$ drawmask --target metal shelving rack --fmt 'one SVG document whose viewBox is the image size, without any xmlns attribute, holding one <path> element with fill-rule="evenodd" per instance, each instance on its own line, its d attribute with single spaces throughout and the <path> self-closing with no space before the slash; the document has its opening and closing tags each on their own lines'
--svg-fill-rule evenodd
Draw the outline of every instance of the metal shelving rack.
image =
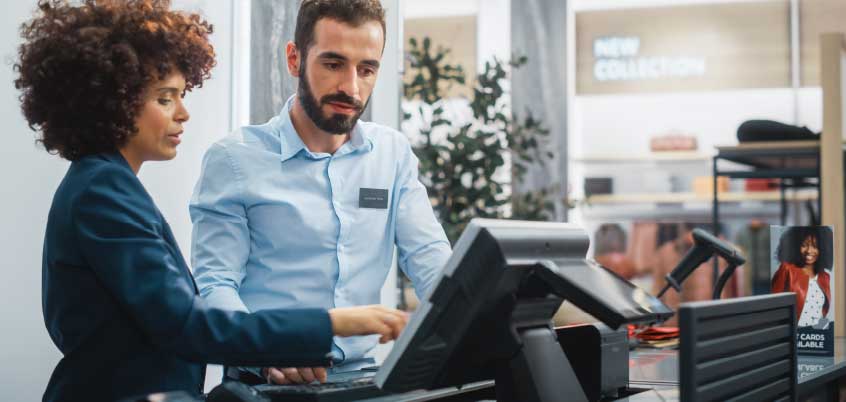
<svg viewBox="0 0 846 402">
<path fill-rule="evenodd" d="M 719 177 L 727 177 L 731 179 L 750 178 L 767 178 L 780 179 L 779 189 L 781 210 L 780 219 L 782 225 L 786 224 L 787 201 L 786 188 L 815 187 L 821 195 L 820 164 L 820 148 L 819 141 L 785 141 L 775 142 L 748 143 L 729 147 L 717 147 L 717 153 L 713 158 L 713 187 L 712 218 L 714 235 L 719 235 L 719 195 L 717 183 Z M 725 170 L 719 169 L 719 160 L 729 161 L 747 167 L 747 169 L 739 170 L 735 169 Z M 818 211 L 822 210 L 821 205 L 822 197 L 817 197 Z M 817 179 L 812 182 L 805 181 L 809 179 Z M 788 179 L 792 183 L 785 183 Z"/>
<path fill-rule="evenodd" d="M 718 177 L 723 176 L 731 179 L 746 178 L 773 178 L 780 179 L 780 221 L 782 225 L 786 224 L 787 205 L 786 188 L 812 187 L 817 189 L 817 210 L 822 218 L 822 193 L 820 141 L 784 141 L 776 142 L 749 143 L 730 147 L 717 147 L 717 153 L 713 158 L 713 177 L 714 183 L 712 209 L 713 233 L 719 236 L 720 224 L 719 206 L 720 202 L 717 186 Z M 746 170 L 719 169 L 720 160 L 729 161 L 744 166 Z M 718 264 L 715 260 L 713 275 L 715 282 L 719 274 Z"/>
</svg>

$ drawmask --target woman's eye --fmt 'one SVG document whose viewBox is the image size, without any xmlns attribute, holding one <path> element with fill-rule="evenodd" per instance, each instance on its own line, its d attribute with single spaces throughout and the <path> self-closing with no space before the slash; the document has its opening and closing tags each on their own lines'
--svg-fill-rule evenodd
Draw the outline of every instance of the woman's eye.
<svg viewBox="0 0 846 402">
<path fill-rule="evenodd" d="M 164 98 L 159 98 L 158 101 L 159 104 L 165 106 L 169 105 L 172 101 L 170 99 Z"/>
</svg>

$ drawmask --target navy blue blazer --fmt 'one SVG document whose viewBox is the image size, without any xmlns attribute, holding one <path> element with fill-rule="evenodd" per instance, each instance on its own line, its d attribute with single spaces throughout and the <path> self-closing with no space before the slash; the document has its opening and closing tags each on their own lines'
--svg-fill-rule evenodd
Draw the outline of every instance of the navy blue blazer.
<svg viewBox="0 0 846 402">
<path fill-rule="evenodd" d="M 332 341 L 331 323 L 327 311 L 319 309 L 267 310 L 251 314 L 210 309 L 198 294 L 193 278 L 168 225 L 151 198 L 121 155 L 116 153 L 85 157 L 72 163 L 54 197 L 48 220 L 43 250 L 42 303 L 44 318 L 50 337 L 64 355 L 52 374 L 43 401 L 113 401 L 124 397 L 163 391 L 184 390 L 196 396 L 201 393 L 206 363 L 251 366 L 315 366 L 328 364 Z"/>
</svg>

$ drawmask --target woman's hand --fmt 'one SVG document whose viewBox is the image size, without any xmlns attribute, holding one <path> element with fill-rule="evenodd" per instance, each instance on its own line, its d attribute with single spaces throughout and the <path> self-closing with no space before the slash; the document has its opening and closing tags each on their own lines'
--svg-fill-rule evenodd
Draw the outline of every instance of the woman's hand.
<svg viewBox="0 0 846 402">
<path fill-rule="evenodd" d="M 408 321 L 408 313 L 378 305 L 337 308 L 328 311 L 332 324 L 333 335 L 344 337 L 376 334 L 380 335 L 379 343 L 385 343 L 397 338 Z"/>
</svg>

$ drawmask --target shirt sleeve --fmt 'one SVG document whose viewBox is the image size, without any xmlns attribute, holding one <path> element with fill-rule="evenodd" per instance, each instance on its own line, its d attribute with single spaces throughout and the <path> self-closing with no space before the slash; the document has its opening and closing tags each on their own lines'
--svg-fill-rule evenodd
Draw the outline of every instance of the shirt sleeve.
<svg viewBox="0 0 846 402">
<path fill-rule="evenodd" d="M 239 288 L 245 276 L 245 266 L 249 255 L 250 245 L 249 231 L 245 206 L 242 200 L 243 180 L 226 148 L 219 144 L 214 144 L 204 156 L 200 178 L 195 187 L 189 207 L 190 216 L 193 224 L 191 255 L 195 278 L 200 293 L 211 306 L 223 309 L 239 311 L 248 311 L 239 294 Z"/>
<path fill-rule="evenodd" d="M 188 267 L 175 257 L 179 248 L 165 240 L 161 217 L 141 184 L 127 168 L 112 168 L 96 173 L 85 191 L 73 202 L 72 213 L 77 241 L 80 251 L 103 286 L 152 343 L 164 350 L 190 361 L 234 365 L 313 365 L 326 364 L 332 341 L 331 323 L 327 311 L 318 309 L 267 310 L 252 314 L 211 308 L 196 294 L 187 272 Z"/>
<path fill-rule="evenodd" d="M 405 143 L 405 155 L 400 162 L 397 191 L 398 201 L 396 225 L 396 243 L 398 251 L 398 265 L 412 281 L 417 297 L 422 300 L 439 276 L 451 253 L 451 247 L 443 229 L 434 214 L 426 189 L 418 178 L 419 161 L 412 151 L 410 145 Z"/>
</svg>

